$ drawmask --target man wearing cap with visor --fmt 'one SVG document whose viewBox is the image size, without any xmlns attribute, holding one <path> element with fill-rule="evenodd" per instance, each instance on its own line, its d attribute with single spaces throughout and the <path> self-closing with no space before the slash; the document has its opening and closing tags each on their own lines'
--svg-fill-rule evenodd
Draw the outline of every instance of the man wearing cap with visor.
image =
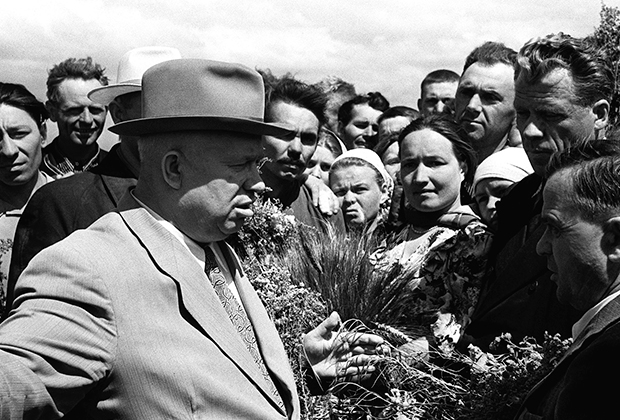
<svg viewBox="0 0 620 420">
<path fill-rule="evenodd" d="M 252 213 L 251 206 L 256 194 L 265 189 L 256 165 L 262 158 L 261 135 L 291 136 L 287 127 L 263 122 L 264 104 L 262 79 L 257 72 L 240 65 L 205 60 L 184 59 L 164 62 L 147 70 L 143 78 L 143 118 L 118 124 L 110 129 L 122 135 L 139 136 L 141 167 L 136 187 L 125 194 L 116 210 L 36 255 L 17 283 L 13 312 L 0 326 L 0 418 L 58 418 L 69 412 L 75 418 L 174 419 L 272 419 L 299 418 L 300 410 L 293 375 L 278 333 L 244 274 L 233 250 L 224 242 Z M 382 342 L 379 338 L 367 335 L 350 346 L 336 346 L 331 339 L 339 321 L 334 313 L 303 339 L 309 361 L 319 375 L 334 374 L 343 353 L 353 353 L 347 364 L 351 373 L 373 356 L 364 354 Z"/>
<path fill-rule="evenodd" d="M 10 310 L 15 282 L 32 258 L 43 249 L 61 240 L 77 229 L 84 229 L 106 213 L 115 209 L 128 187 L 134 186 L 139 170 L 137 137 L 119 136 L 120 143 L 115 144 L 99 165 L 90 172 L 82 172 L 50 184 L 51 188 L 41 189 L 37 195 L 32 198 L 16 231 L 14 242 L 15 253 L 12 258 L 7 291 L 7 311 Z M 164 61 L 181 58 L 180 52 L 175 48 L 155 46 L 149 46 L 130 50 L 121 59 L 118 66 L 117 83 L 99 87 L 88 93 L 89 99 L 96 103 L 109 107 L 110 114 L 115 124 L 141 117 L 141 79 L 144 72 L 153 65 Z"/>
</svg>

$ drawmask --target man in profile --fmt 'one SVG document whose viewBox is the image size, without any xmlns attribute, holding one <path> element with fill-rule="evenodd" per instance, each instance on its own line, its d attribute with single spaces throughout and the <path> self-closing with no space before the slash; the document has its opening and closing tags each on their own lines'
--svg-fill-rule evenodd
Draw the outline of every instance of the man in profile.
<svg viewBox="0 0 620 420">
<path fill-rule="evenodd" d="M 617 356 L 620 349 L 620 189 L 620 143 L 615 137 L 609 141 L 589 141 L 555 155 L 549 164 L 543 194 L 542 218 L 545 229 L 537 244 L 536 250 L 546 261 L 546 265 L 552 273 L 551 279 L 557 286 L 557 299 L 572 308 L 581 316 L 572 328 L 573 342 L 556 367 L 529 392 L 518 416 L 519 419 L 537 419 L 560 420 L 613 418 L 617 407 L 617 387 L 613 384 L 620 374 L 620 363 Z"/>
<path fill-rule="evenodd" d="M 440 69 L 433 71 L 426 75 L 421 84 L 421 95 L 417 103 L 419 111 L 425 116 L 436 114 L 454 115 L 454 102 L 459 80 L 459 75 L 453 71 L 445 69 Z"/>
<path fill-rule="evenodd" d="M 514 83 L 514 69 L 517 53 L 503 44 L 494 42 L 487 42 L 472 51 L 467 57 L 457 90 L 455 100 L 456 111 L 455 118 L 466 132 L 472 146 L 477 153 L 479 162 L 483 161 L 489 155 L 506 147 L 520 145 L 520 138 L 515 128 L 515 112 L 513 104 L 515 92 Z"/>
<path fill-rule="evenodd" d="M 54 66 L 49 72 L 47 82 L 47 100 L 46 104 L 51 120 L 57 123 L 58 129 L 58 136 L 48 145 L 43 150 L 43 159 L 40 169 L 55 178 L 61 178 L 79 172 L 90 170 L 97 166 L 105 156 L 105 152 L 100 149 L 97 141 L 103 130 L 108 109 L 104 105 L 91 101 L 87 95 L 91 90 L 108 84 L 108 79 L 105 73 L 105 69 L 93 61 L 91 57 L 83 59 L 70 58 Z"/>
<path fill-rule="evenodd" d="M 281 341 L 274 326 L 242 270 L 237 256 L 224 239 L 236 232 L 252 214 L 251 204 L 264 187 L 257 166 L 263 155 L 261 135 L 288 137 L 296 134 L 287 127 L 263 122 L 264 96 L 262 79 L 256 71 L 236 64 L 194 59 L 165 61 L 148 69 L 142 80 L 142 118 L 116 124 L 111 130 L 123 136 L 139 136 L 140 173 L 135 187 L 126 193 L 115 211 L 38 253 L 19 279 L 12 313 L 0 326 L 0 419 L 36 418 L 57 419 L 69 413 L 70 418 L 170 419 L 174 418 L 299 419 L 300 409 L 293 375 Z M 334 342 L 339 319 L 333 315 L 304 337 L 304 350 L 317 375 L 334 375 L 339 366 L 351 374 L 368 362 L 368 353 L 382 340 L 370 335 L 342 347 Z"/>
</svg>

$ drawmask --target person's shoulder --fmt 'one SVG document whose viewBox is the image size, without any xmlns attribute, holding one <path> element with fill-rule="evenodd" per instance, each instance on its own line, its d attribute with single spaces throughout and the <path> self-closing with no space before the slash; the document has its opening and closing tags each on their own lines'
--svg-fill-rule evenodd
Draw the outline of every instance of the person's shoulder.
<svg viewBox="0 0 620 420">
<path fill-rule="evenodd" d="M 438 226 L 454 229 L 456 230 L 463 229 L 469 226 L 477 226 L 486 227 L 480 218 L 469 205 L 463 205 L 456 209 L 446 213 L 439 217 L 438 222 Z"/>
<path fill-rule="evenodd" d="M 98 175 L 88 172 L 84 172 L 67 177 L 55 180 L 44 185 L 35 192 L 30 203 L 39 203 L 47 205 L 54 202 L 62 203 L 63 206 L 70 206 L 73 204 L 79 204 L 79 201 L 74 201 L 84 194 L 84 192 L 101 182 Z"/>
<path fill-rule="evenodd" d="M 506 195 L 501 199 L 500 203 L 518 202 L 532 197 L 540 190 L 542 183 L 542 178 L 534 173 L 532 173 L 516 183 L 514 185 Z"/>
</svg>

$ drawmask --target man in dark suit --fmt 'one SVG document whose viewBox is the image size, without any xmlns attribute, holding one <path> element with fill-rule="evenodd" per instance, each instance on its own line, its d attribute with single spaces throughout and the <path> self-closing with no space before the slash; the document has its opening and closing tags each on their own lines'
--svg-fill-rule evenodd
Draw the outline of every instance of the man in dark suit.
<svg viewBox="0 0 620 420">
<path fill-rule="evenodd" d="M 537 252 L 546 259 L 552 281 L 557 284 L 557 296 L 560 302 L 570 305 L 582 316 L 573 327 L 573 343 L 555 369 L 528 394 L 520 412 L 519 419 L 556 419 L 560 420 L 615 418 L 617 409 L 617 388 L 614 381 L 620 376 L 620 363 L 617 356 L 620 351 L 620 188 L 620 144 L 616 138 L 609 141 L 593 141 L 568 150 L 554 157 L 548 169 L 548 179 L 544 187 L 542 215 L 545 230 L 537 245 Z"/>
<path fill-rule="evenodd" d="M 545 332 L 567 336 L 571 334 L 571 327 L 579 315 L 571 308 L 558 302 L 555 296 L 555 285 L 549 281 L 550 273 L 543 258 L 536 254 L 535 247 L 544 230 L 540 222 L 540 212 L 543 204 L 542 189 L 545 181 L 545 167 L 553 155 L 571 145 L 604 137 L 607 123 L 613 86 L 611 72 L 606 62 L 586 39 L 578 39 L 562 33 L 532 40 L 524 45 L 517 58 L 514 105 L 517 113 L 517 126 L 522 136 L 523 146 L 535 172 L 521 181 L 497 204 L 498 228 L 492 251 L 496 269 L 488 281 L 466 333 L 476 338 L 476 343 L 484 347 L 495 337 L 509 331 L 517 341 L 526 336 L 532 336 L 542 342 Z"/>
<path fill-rule="evenodd" d="M 259 73 L 241 65 L 196 59 L 163 61 L 147 70 L 142 80 L 142 118 L 117 124 L 110 129 L 122 135 L 139 136 L 140 170 L 137 185 L 123 196 L 117 210 L 107 214 L 85 230 L 80 230 L 36 255 L 17 282 L 13 310 L 0 327 L 0 419 L 35 418 L 56 419 L 69 412 L 72 418 L 166 419 L 170 418 L 233 419 L 299 419 L 300 409 L 293 375 L 278 333 L 248 281 L 235 254 L 224 240 L 237 231 L 252 213 L 251 204 L 264 187 L 257 166 L 263 155 L 261 135 L 291 136 L 289 127 L 264 122 L 264 87 Z M 352 346 L 339 346 L 334 334 L 339 322 L 334 314 L 305 337 L 304 346 L 310 364 L 320 376 L 334 375 L 339 365 L 351 372 L 368 362 L 369 352 L 382 340 L 367 335 Z"/>
<path fill-rule="evenodd" d="M 130 186 L 134 186 L 139 172 L 137 137 L 120 136 L 120 142 L 115 144 L 99 165 L 90 172 L 77 173 L 73 176 L 58 180 L 47 188 L 39 190 L 29 203 L 17 228 L 14 241 L 15 252 L 12 257 L 8 284 L 6 308 L 10 310 L 13 298 L 13 291 L 15 283 L 31 259 L 43 249 L 61 240 L 77 229 L 84 229 L 106 213 L 117 207 L 122 196 Z M 168 47 L 141 47 L 129 51 L 121 59 L 118 66 L 117 83 L 99 87 L 88 93 L 91 101 L 108 107 L 113 121 L 117 123 L 141 117 L 141 78 L 144 72 L 153 65 L 167 60 L 181 58 L 179 51 Z"/>
</svg>

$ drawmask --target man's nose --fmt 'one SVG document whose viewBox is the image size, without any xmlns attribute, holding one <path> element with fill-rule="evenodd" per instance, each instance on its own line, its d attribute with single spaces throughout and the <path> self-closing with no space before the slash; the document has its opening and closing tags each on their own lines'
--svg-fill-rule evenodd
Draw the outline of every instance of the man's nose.
<svg viewBox="0 0 620 420">
<path fill-rule="evenodd" d="M 479 111 L 481 110 L 481 106 L 482 102 L 481 102 L 479 94 L 475 93 L 470 99 L 467 104 L 467 108 L 468 110 Z"/>
<path fill-rule="evenodd" d="M 544 134 L 543 130 L 540 128 L 540 124 L 536 121 L 532 119 L 528 119 L 525 124 L 521 132 L 522 137 L 529 139 L 533 139 L 542 138 Z"/>
<path fill-rule="evenodd" d="M 293 156 L 297 157 L 301 154 L 303 145 L 301 141 L 301 139 L 299 135 L 297 135 L 289 142 L 288 147 L 288 152 L 289 156 Z"/>
<path fill-rule="evenodd" d="M 13 158 L 19 153 L 19 149 L 13 140 L 9 136 L 5 134 L 0 140 L 0 154 L 5 157 L 9 158 Z"/>
<path fill-rule="evenodd" d="M 348 203 L 352 203 L 355 199 L 355 195 L 350 191 L 352 190 L 348 190 L 346 194 L 343 197 L 343 202 Z"/>
<path fill-rule="evenodd" d="M 372 126 L 374 125 L 368 125 L 363 131 L 363 136 L 367 137 L 371 137 L 376 135 L 377 134 L 377 130 Z"/>
<path fill-rule="evenodd" d="M 81 114 L 80 113 L 79 121 L 84 124 L 88 125 L 92 124 L 93 120 L 93 116 L 88 108 L 84 108 Z"/>
</svg>

